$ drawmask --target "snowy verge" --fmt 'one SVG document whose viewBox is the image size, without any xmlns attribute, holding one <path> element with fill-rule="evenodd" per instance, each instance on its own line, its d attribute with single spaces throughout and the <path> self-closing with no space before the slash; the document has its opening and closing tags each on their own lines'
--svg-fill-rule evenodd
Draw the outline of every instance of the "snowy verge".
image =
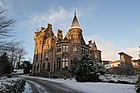
<svg viewBox="0 0 140 93">
<path fill-rule="evenodd" d="M 115 83 L 120 82 L 128 83 L 135 84 L 138 79 L 138 75 L 134 76 L 118 75 L 104 74 L 106 75 L 102 75 L 99 77 L 102 81 L 111 82 L 115 82 L 113 83 L 117 82 Z"/>
<path fill-rule="evenodd" d="M 78 90 L 79 91 L 81 91 L 85 93 L 94 93 L 92 92 L 97 93 L 136 93 L 135 86 L 136 85 L 125 84 L 121 84 L 109 83 L 95 82 L 97 83 L 93 82 L 89 82 L 81 83 L 75 81 L 77 80 L 73 79 L 72 80 L 68 79 L 64 80 L 65 79 L 54 79 L 46 78 L 38 77 L 26 76 L 22 76 L 24 77 L 37 79 L 51 81 L 51 82 L 55 82 L 60 83 L 67 87 Z"/>
<path fill-rule="evenodd" d="M 44 87 L 41 85 L 32 81 L 28 80 L 27 81 L 27 82 L 32 83 L 37 89 L 39 93 L 47 93 Z M 28 93 L 30 93 L 29 91 Z"/>
<path fill-rule="evenodd" d="M 14 78 L 9 78 L 2 80 L 0 80 L 0 93 L 21 93 L 24 89 L 25 84 L 26 80 L 26 79 L 20 77 L 16 77 Z"/>
<path fill-rule="evenodd" d="M 26 82 L 24 92 L 21 93 L 32 93 L 32 89 L 30 85 Z"/>
</svg>

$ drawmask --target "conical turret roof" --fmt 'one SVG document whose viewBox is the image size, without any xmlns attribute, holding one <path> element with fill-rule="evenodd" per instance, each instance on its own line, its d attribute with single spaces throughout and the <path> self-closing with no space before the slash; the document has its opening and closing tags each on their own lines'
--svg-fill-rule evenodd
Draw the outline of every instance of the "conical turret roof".
<svg viewBox="0 0 140 93">
<path fill-rule="evenodd" d="M 76 13 L 75 11 L 74 16 L 72 23 L 71 28 L 80 28 L 76 14 Z"/>
</svg>

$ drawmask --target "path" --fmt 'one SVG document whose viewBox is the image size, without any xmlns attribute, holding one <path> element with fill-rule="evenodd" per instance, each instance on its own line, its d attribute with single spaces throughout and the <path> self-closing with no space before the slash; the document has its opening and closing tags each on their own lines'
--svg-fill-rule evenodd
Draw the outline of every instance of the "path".
<svg viewBox="0 0 140 93">
<path fill-rule="evenodd" d="M 34 93 L 83 93 L 80 91 L 78 91 L 67 87 L 60 83 L 53 82 L 46 80 L 42 80 L 34 78 L 30 78 L 26 77 L 27 81 L 31 86 L 33 91 L 31 92 Z"/>
</svg>

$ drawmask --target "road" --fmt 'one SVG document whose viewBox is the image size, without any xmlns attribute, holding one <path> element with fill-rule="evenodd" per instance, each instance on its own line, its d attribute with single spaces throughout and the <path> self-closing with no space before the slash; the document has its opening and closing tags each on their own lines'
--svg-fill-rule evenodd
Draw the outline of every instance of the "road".
<svg viewBox="0 0 140 93">
<path fill-rule="evenodd" d="M 26 77 L 27 81 L 30 85 L 33 91 L 31 92 L 34 93 L 83 93 L 80 91 L 78 91 L 65 86 L 63 84 L 50 81 L 46 80 L 42 80 L 35 78 L 30 78 Z"/>
</svg>

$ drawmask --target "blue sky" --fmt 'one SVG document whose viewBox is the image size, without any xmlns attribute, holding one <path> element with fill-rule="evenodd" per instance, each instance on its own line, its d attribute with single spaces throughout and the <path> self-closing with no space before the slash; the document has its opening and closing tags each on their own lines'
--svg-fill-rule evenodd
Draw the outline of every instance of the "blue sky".
<svg viewBox="0 0 140 93">
<path fill-rule="evenodd" d="M 140 34 L 140 0 L 0 0 L 0 7 L 7 9 L 8 15 L 16 20 L 16 23 L 14 27 L 14 31 L 18 33 L 17 34 L 16 38 L 20 40 L 24 41 L 24 45 L 26 49 L 28 52 L 27 59 L 32 59 L 33 57 L 34 47 L 34 43 L 33 36 L 36 29 L 42 27 L 46 27 L 49 22 L 53 25 L 53 30 L 56 35 L 57 30 L 59 29 L 63 30 L 64 34 L 68 30 L 71 25 L 74 13 L 75 8 L 76 9 L 79 23 L 83 31 L 83 35 L 86 41 L 91 40 L 89 39 L 95 40 L 98 47 L 102 52 L 102 56 L 103 60 L 115 60 L 119 59 L 119 57 L 118 52 L 122 51 L 127 53 L 134 57 L 134 59 L 138 58 L 138 51 L 139 51 L 138 47 L 140 44 L 139 36 Z"/>
</svg>

